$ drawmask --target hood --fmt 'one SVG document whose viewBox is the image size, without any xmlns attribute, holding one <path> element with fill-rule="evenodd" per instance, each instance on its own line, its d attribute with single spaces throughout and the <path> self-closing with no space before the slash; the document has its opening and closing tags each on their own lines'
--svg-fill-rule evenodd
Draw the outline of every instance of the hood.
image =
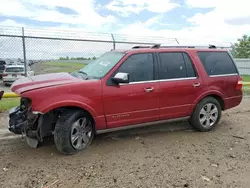
<svg viewBox="0 0 250 188">
<path fill-rule="evenodd" d="M 79 79 L 70 75 L 69 73 L 53 73 L 49 74 L 46 74 L 28 77 L 19 79 L 12 84 L 11 89 L 14 92 L 18 94 L 20 94 L 24 92 L 36 89 L 54 86 L 66 84 L 68 84 L 79 81 Z"/>
</svg>

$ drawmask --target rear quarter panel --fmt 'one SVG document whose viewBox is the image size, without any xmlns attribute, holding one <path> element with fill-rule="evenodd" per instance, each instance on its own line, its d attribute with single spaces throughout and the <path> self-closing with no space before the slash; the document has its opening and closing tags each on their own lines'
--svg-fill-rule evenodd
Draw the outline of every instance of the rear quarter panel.
<svg viewBox="0 0 250 188">
<path fill-rule="evenodd" d="M 201 91 L 199 96 L 196 99 L 193 104 L 193 110 L 196 105 L 204 98 L 211 95 L 216 95 L 222 98 L 223 102 L 224 101 L 226 97 L 225 94 L 226 89 L 227 91 L 226 77 L 210 77 L 205 70 L 205 69 L 197 54 L 197 50 L 193 50 L 190 52 L 190 56 L 191 55 L 196 68 L 200 77 L 202 77 L 203 83 L 203 87 Z"/>
<path fill-rule="evenodd" d="M 242 99 L 242 91 L 240 90 L 236 90 L 236 86 L 238 81 L 239 75 L 221 76 L 209 76 L 205 70 L 205 69 L 197 54 L 197 51 L 192 51 L 191 53 L 193 57 L 195 63 L 198 68 L 199 72 L 199 73 L 202 77 L 204 82 L 204 88 L 202 93 L 196 100 L 193 107 L 195 107 L 198 102 L 204 98 L 210 95 L 216 95 L 220 97 L 224 102 L 225 103 L 224 110 L 234 107 L 240 104 L 240 103 Z"/>
</svg>

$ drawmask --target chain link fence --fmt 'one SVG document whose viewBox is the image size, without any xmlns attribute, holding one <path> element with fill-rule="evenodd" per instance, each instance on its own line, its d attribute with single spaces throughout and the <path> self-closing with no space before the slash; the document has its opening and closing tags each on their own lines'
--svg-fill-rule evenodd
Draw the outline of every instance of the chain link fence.
<svg viewBox="0 0 250 188">
<path fill-rule="evenodd" d="M 152 45 L 156 44 L 177 45 L 185 45 L 191 41 L 193 44 L 197 44 L 202 47 L 200 40 L 190 40 L 179 38 L 149 37 L 141 36 L 135 36 L 107 33 L 93 33 L 76 30 L 66 30 L 44 29 L 30 28 L 8 27 L 0 27 L 0 62 L 6 62 L 6 64 L 21 64 L 26 65 L 32 69 L 37 74 L 61 72 L 70 72 L 78 70 L 98 57 L 105 52 L 114 49 L 128 49 L 138 45 Z M 250 60 L 248 59 L 243 60 L 239 59 L 236 59 L 237 65 L 241 74 L 250 75 Z M 205 41 L 204 39 L 203 44 L 217 44 L 216 41 Z M 229 42 L 228 45 L 223 45 L 225 49 L 231 50 Z M 28 74 L 28 70 L 25 66 L 25 73 Z"/>
</svg>

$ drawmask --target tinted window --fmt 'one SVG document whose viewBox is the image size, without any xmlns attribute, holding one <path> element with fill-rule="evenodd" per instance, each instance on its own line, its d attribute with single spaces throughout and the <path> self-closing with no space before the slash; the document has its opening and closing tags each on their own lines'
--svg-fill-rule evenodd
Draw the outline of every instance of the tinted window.
<svg viewBox="0 0 250 188">
<path fill-rule="evenodd" d="M 128 81 L 133 82 L 144 81 L 153 80 L 153 73 L 154 69 L 153 60 L 153 56 L 152 54 L 148 54 L 144 53 L 146 54 L 136 54 L 131 56 L 120 66 L 119 71 L 120 72 L 130 73 L 129 74 L 130 80 Z"/>
<path fill-rule="evenodd" d="M 198 52 L 198 55 L 208 75 L 217 75 L 230 74 L 237 73 L 236 67 L 235 66 L 232 60 L 227 52 Z"/>
<path fill-rule="evenodd" d="M 20 67 L 9 67 L 11 68 L 6 68 L 5 72 L 24 72 L 24 68 Z"/>
<path fill-rule="evenodd" d="M 196 73 L 192 62 L 189 56 L 185 53 L 183 53 L 183 55 L 186 65 L 187 73 L 187 77 L 196 77 Z"/>
<path fill-rule="evenodd" d="M 179 52 L 171 52 L 173 53 L 168 52 L 166 53 L 159 53 L 160 61 L 159 74 L 159 78 L 162 79 L 173 79 L 178 78 L 195 77 L 195 71 L 193 66 L 191 60 L 187 54 Z"/>
</svg>

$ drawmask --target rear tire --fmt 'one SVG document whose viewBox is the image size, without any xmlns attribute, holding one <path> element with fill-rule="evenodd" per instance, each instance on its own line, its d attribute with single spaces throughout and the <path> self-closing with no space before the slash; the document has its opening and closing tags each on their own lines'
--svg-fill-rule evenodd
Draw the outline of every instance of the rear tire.
<svg viewBox="0 0 250 188">
<path fill-rule="evenodd" d="M 93 123 L 88 115 L 88 114 L 81 110 L 68 110 L 70 111 L 66 111 L 60 115 L 56 124 L 55 129 L 54 138 L 55 144 L 57 148 L 61 153 L 71 155 L 76 153 L 87 148 L 92 142 L 94 137 L 94 132 Z"/>
<path fill-rule="evenodd" d="M 197 130 L 201 132 L 205 132 L 210 131 L 217 125 L 220 120 L 221 116 L 221 106 L 220 104 L 215 98 L 211 97 L 207 97 L 200 101 L 196 106 L 189 120 L 190 124 Z"/>
</svg>

